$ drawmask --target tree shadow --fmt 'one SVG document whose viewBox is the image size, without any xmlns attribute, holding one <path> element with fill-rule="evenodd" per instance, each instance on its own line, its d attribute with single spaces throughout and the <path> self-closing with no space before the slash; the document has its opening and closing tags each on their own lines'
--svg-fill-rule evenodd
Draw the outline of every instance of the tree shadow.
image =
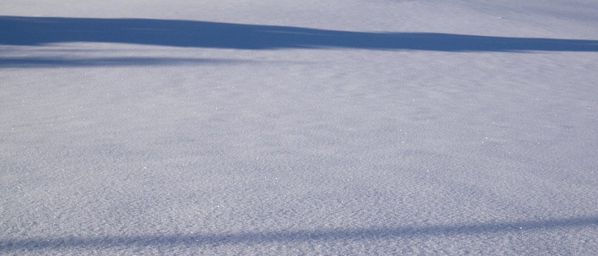
<svg viewBox="0 0 598 256">
<path fill-rule="evenodd" d="M 18 45 L 33 46 L 53 43 L 86 42 L 121 43 L 179 47 L 192 47 L 259 50 L 293 48 L 344 48 L 382 50 L 412 50 L 462 52 L 508 52 L 551 51 L 598 52 L 598 40 L 585 40 L 538 38 L 525 38 L 467 35 L 435 33 L 396 33 L 343 31 L 281 26 L 238 24 L 180 20 L 73 18 L 0 16 L 0 45 Z"/>
<path fill-rule="evenodd" d="M 0 57 L 0 68 L 21 68 L 76 67 L 108 67 L 131 66 L 162 66 L 166 65 L 170 66 L 185 65 L 200 65 L 207 64 L 211 65 L 224 64 L 231 64 L 254 63 L 256 61 L 243 60 L 221 59 L 195 58 L 179 58 L 157 57 L 119 57 L 97 58 L 74 58 L 52 57 L 10 57 L 4 58 Z"/>
<path fill-rule="evenodd" d="M 270 232 L 250 232 L 223 234 L 206 234 L 202 233 L 159 235 L 119 236 L 47 238 L 14 239 L 0 240 L 0 253 L 22 250 L 90 249 L 102 249 L 116 247 L 146 247 L 175 246 L 198 247 L 212 245 L 241 244 L 245 245 L 275 243 L 320 242 L 331 241 L 354 241 L 388 239 L 403 239 L 436 236 L 474 235 L 491 234 L 502 234 L 522 232 L 561 230 L 572 228 L 584 228 L 591 227 L 598 228 L 598 217 L 579 217 L 576 218 L 496 223 L 450 225 L 440 225 L 420 227 L 411 226 L 397 227 L 386 227 L 310 230 Z"/>
</svg>

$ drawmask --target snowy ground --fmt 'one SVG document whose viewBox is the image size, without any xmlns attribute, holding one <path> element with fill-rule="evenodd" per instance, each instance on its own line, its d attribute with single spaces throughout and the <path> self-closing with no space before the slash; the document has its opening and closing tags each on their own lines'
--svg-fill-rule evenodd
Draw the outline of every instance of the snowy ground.
<svg viewBox="0 0 598 256">
<path fill-rule="evenodd" d="M 305 255 L 475 254 L 488 255 L 594 255 L 598 250 L 598 14 L 598 0 L 371 0 L 274 0 L 252 1 L 194 0 L 58 1 L 6 0 L 0 2 L 0 255 L 52 254 Z"/>
</svg>

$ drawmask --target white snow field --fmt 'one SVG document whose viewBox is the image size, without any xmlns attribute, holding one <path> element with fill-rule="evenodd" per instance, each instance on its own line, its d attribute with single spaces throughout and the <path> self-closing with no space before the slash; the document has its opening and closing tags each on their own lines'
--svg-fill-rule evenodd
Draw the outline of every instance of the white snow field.
<svg viewBox="0 0 598 256">
<path fill-rule="evenodd" d="M 0 5 L 0 255 L 586 255 L 598 255 L 598 1 L 594 0 L 246 0 L 102 0 L 1 0 Z"/>
</svg>

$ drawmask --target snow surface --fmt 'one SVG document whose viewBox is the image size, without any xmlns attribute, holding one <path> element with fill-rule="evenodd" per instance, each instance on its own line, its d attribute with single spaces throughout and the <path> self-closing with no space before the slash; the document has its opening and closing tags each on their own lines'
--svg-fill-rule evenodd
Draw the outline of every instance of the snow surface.
<svg viewBox="0 0 598 256">
<path fill-rule="evenodd" d="M 401 0 L 278 0 L 244 1 L 204 0 L 53 1 L 5 0 L 0 2 L 0 254 L 5 255 L 176 255 L 444 255 L 596 255 L 598 247 L 598 0 Z"/>
</svg>

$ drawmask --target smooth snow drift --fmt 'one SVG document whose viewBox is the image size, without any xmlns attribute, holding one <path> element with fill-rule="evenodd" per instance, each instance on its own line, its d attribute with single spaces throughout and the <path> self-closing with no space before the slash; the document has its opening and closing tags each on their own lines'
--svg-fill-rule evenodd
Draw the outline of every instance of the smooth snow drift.
<svg viewBox="0 0 598 256">
<path fill-rule="evenodd" d="M 7 0 L 0 2 L 0 255 L 279 255 L 594 255 L 598 250 L 598 17 L 598 0 L 514 1 L 450 0 L 392 1 L 335 0 L 195 1 L 188 0 L 76 1 L 39 1 Z"/>
</svg>

